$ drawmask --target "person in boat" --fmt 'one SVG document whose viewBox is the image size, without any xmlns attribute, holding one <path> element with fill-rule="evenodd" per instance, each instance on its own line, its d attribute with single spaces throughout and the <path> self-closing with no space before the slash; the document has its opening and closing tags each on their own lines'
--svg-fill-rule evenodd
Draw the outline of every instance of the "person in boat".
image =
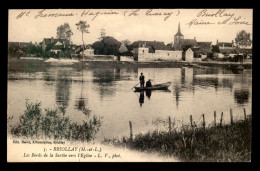
<svg viewBox="0 0 260 171">
<path fill-rule="evenodd" d="M 146 83 L 146 87 L 152 87 L 152 84 L 150 78 Z"/>
<path fill-rule="evenodd" d="M 143 74 L 142 72 L 141 75 L 139 78 L 140 83 L 141 87 L 144 87 L 145 79 L 144 75 Z"/>
</svg>

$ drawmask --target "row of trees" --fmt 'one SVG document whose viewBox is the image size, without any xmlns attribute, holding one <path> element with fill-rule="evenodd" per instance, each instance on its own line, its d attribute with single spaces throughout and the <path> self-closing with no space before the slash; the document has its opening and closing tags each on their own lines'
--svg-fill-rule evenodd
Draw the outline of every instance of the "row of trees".
<svg viewBox="0 0 260 171">
<path fill-rule="evenodd" d="M 119 51 L 118 50 L 121 44 L 124 43 L 124 44 L 127 48 L 128 51 L 123 54 L 128 55 L 132 55 L 131 52 L 132 49 L 131 42 L 128 40 L 121 41 L 121 42 L 117 40 L 113 37 L 109 36 L 107 36 L 104 28 L 102 28 L 100 34 L 100 36 L 97 41 L 92 44 L 92 46 L 95 52 L 95 54 L 106 55 L 118 55 Z M 65 24 L 61 25 L 57 28 L 57 38 L 62 39 L 66 39 L 70 41 L 73 34 L 73 33 L 68 23 L 63 23 Z M 84 34 L 86 33 L 90 33 L 88 29 L 91 26 L 85 21 L 78 21 L 80 22 L 76 23 L 77 28 L 81 33 L 83 48 L 82 54 L 83 52 L 85 47 Z"/>
<path fill-rule="evenodd" d="M 9 45 L 8 49 L 8 53 L 9 57 L 13 57 L 20 58 L 22 56 L 33 54 L 37 56 L 41 56 L 41 47 L 40 45 L 36 45 L 31 43 L 28 43 L 28 45 L 20 46 L 17 44 L 13 44 Z"/>
</svg>

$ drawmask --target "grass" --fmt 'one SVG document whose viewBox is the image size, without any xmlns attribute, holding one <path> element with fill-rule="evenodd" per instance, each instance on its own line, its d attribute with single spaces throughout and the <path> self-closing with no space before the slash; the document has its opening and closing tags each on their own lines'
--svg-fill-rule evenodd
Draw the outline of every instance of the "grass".
<svg viewBox="0 0 260 171">
<path fill-rule="evenodd" d="M 242 120 L 234 123 L 231 125 L 224 125 L 222 126 L 218 125 L 215 127 L 209 127 L 205 129 L 196 126 L 192 127 L 190 126 L 184 125 L 177 131 L 175 130 L 170 132 L 162 131 L 157 130 L 143 134 L 138 134 L 132 139 L 123 137 L 122 139 L 105 139 L 103 144 L 111 143 L 116 146 L 123 147 L 127 147 L 131 149 L 142 151 L 151 152 L 158 152 L 162 155 L 176 157 L 183 161 L 194 162 L 243 162 L 251 160 L 251 116 L 248 116 L 246 120 Z"/>
<path fill-rule="evenodd" d="M 42 112 L 41 107 L 41 102 L 31 103 L 27 100 L 26 103 L 26 109 L 24 114 L 19 117 L 19 123 L 15 124 L 16 125 L 11 125 L 11 134 L 17 137 L 23 137 L 40 139 L 44 138 L 73 140 L 88 141 L 94 140 L 97 132 L 98 132 L 101 125 L 101 119 L 96 117 L 95 115 L 91 118 L 81 124 L 75 123 L 70 120 L 70 118 L 65 116 L 64 112 L 58 109 L 52 110 L 54 109 L 45 109 L 45 113 Z"/>
</svg>

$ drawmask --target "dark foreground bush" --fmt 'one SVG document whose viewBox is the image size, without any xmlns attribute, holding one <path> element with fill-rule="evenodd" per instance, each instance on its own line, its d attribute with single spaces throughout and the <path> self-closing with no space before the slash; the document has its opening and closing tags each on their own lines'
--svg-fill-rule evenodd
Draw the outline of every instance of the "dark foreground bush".
<svg viewBox="0 0 260 171">
<path fill-rule="evenodd" d="M 96 134 L 99 130 L 100 125 L 101 127 L 101 121 L 99 117 L 99 119 L 95 116 L 87 121 L 83 121 L 83 124 L 74 123 L 67 117 L 64 116 L 63 112 L 57 109 L 53 110 L 49 109 L 45 109 L 45 114 L 43 114 L 40 108 L 41 103 L 30 103 L 26 100 L 26 109 L 23 115 L 19 116 L 19 123 L 15 125 L 11 126 L 11 134 L 15 136 L 21 137 L 21 136 L 25 137 L 36 138 L 47 138 L 62 139 L 73 140 L 90 141 L 94 139 Z"/>
<path fill-rule="evenodd" d="M 144 134 L 139 134 L 135 136 L 132 140 L 129 138 L 124 138 L 121 140 L 104 140 L 104 143 L 111 143 L 117 146 L 125 146 L 136 150 L 152 152 L 158 152 L 164 155 L 177 157 L 181 160 L 186 161 L 201 161 L 214 162 L 218 161 L 222 162 L 237 161 L 251 161 L 251 116 L 248 116 L 246 120 L 239 121 L 231 125 L 219 126 L 207 128 L 205 130 L 202 128 L 192 128 L 185 126 L 182 127 L 180 131 L 166 132 L 162 132 L 158 130 Z"/>
</svg>

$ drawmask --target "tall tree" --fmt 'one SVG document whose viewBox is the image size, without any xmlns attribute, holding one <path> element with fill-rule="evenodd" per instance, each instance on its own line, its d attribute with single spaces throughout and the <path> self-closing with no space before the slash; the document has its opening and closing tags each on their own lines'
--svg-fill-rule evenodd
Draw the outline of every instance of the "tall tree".
<svg viewBox="0 0 260 171">
<path fill-rule="evenodd" d="M 66 39 L 70 41 L 71 39 L 71 35 L 72 37 L 73 33 L 68 23 L 64 23 L 64 24 L 59 26 L 57 29 L 57 38 L 60 39 Z"/>
<path fill-rule="evenodd" d="M 87 21 L 79 21 L 79 23 L 76 23 L 77 28 L 82 34 L 82 38 L 83 46 L 82 57 L 83 55 L 85 46 L 83 34 L 85 33 L 89 33 L 88 29 L 90 26 L 91 25 L 87 24 Z"/>
<path fill-rule="evenodd" d="M 251 38 L 250 37 L 250 33 L 248 33 L 244 30 L 241 30 L 241 31 L 237 33 L 235 40 L 236 45 L 239 47 L 246 47 L 251 46 L 252 42 Z"/>
</svg>

